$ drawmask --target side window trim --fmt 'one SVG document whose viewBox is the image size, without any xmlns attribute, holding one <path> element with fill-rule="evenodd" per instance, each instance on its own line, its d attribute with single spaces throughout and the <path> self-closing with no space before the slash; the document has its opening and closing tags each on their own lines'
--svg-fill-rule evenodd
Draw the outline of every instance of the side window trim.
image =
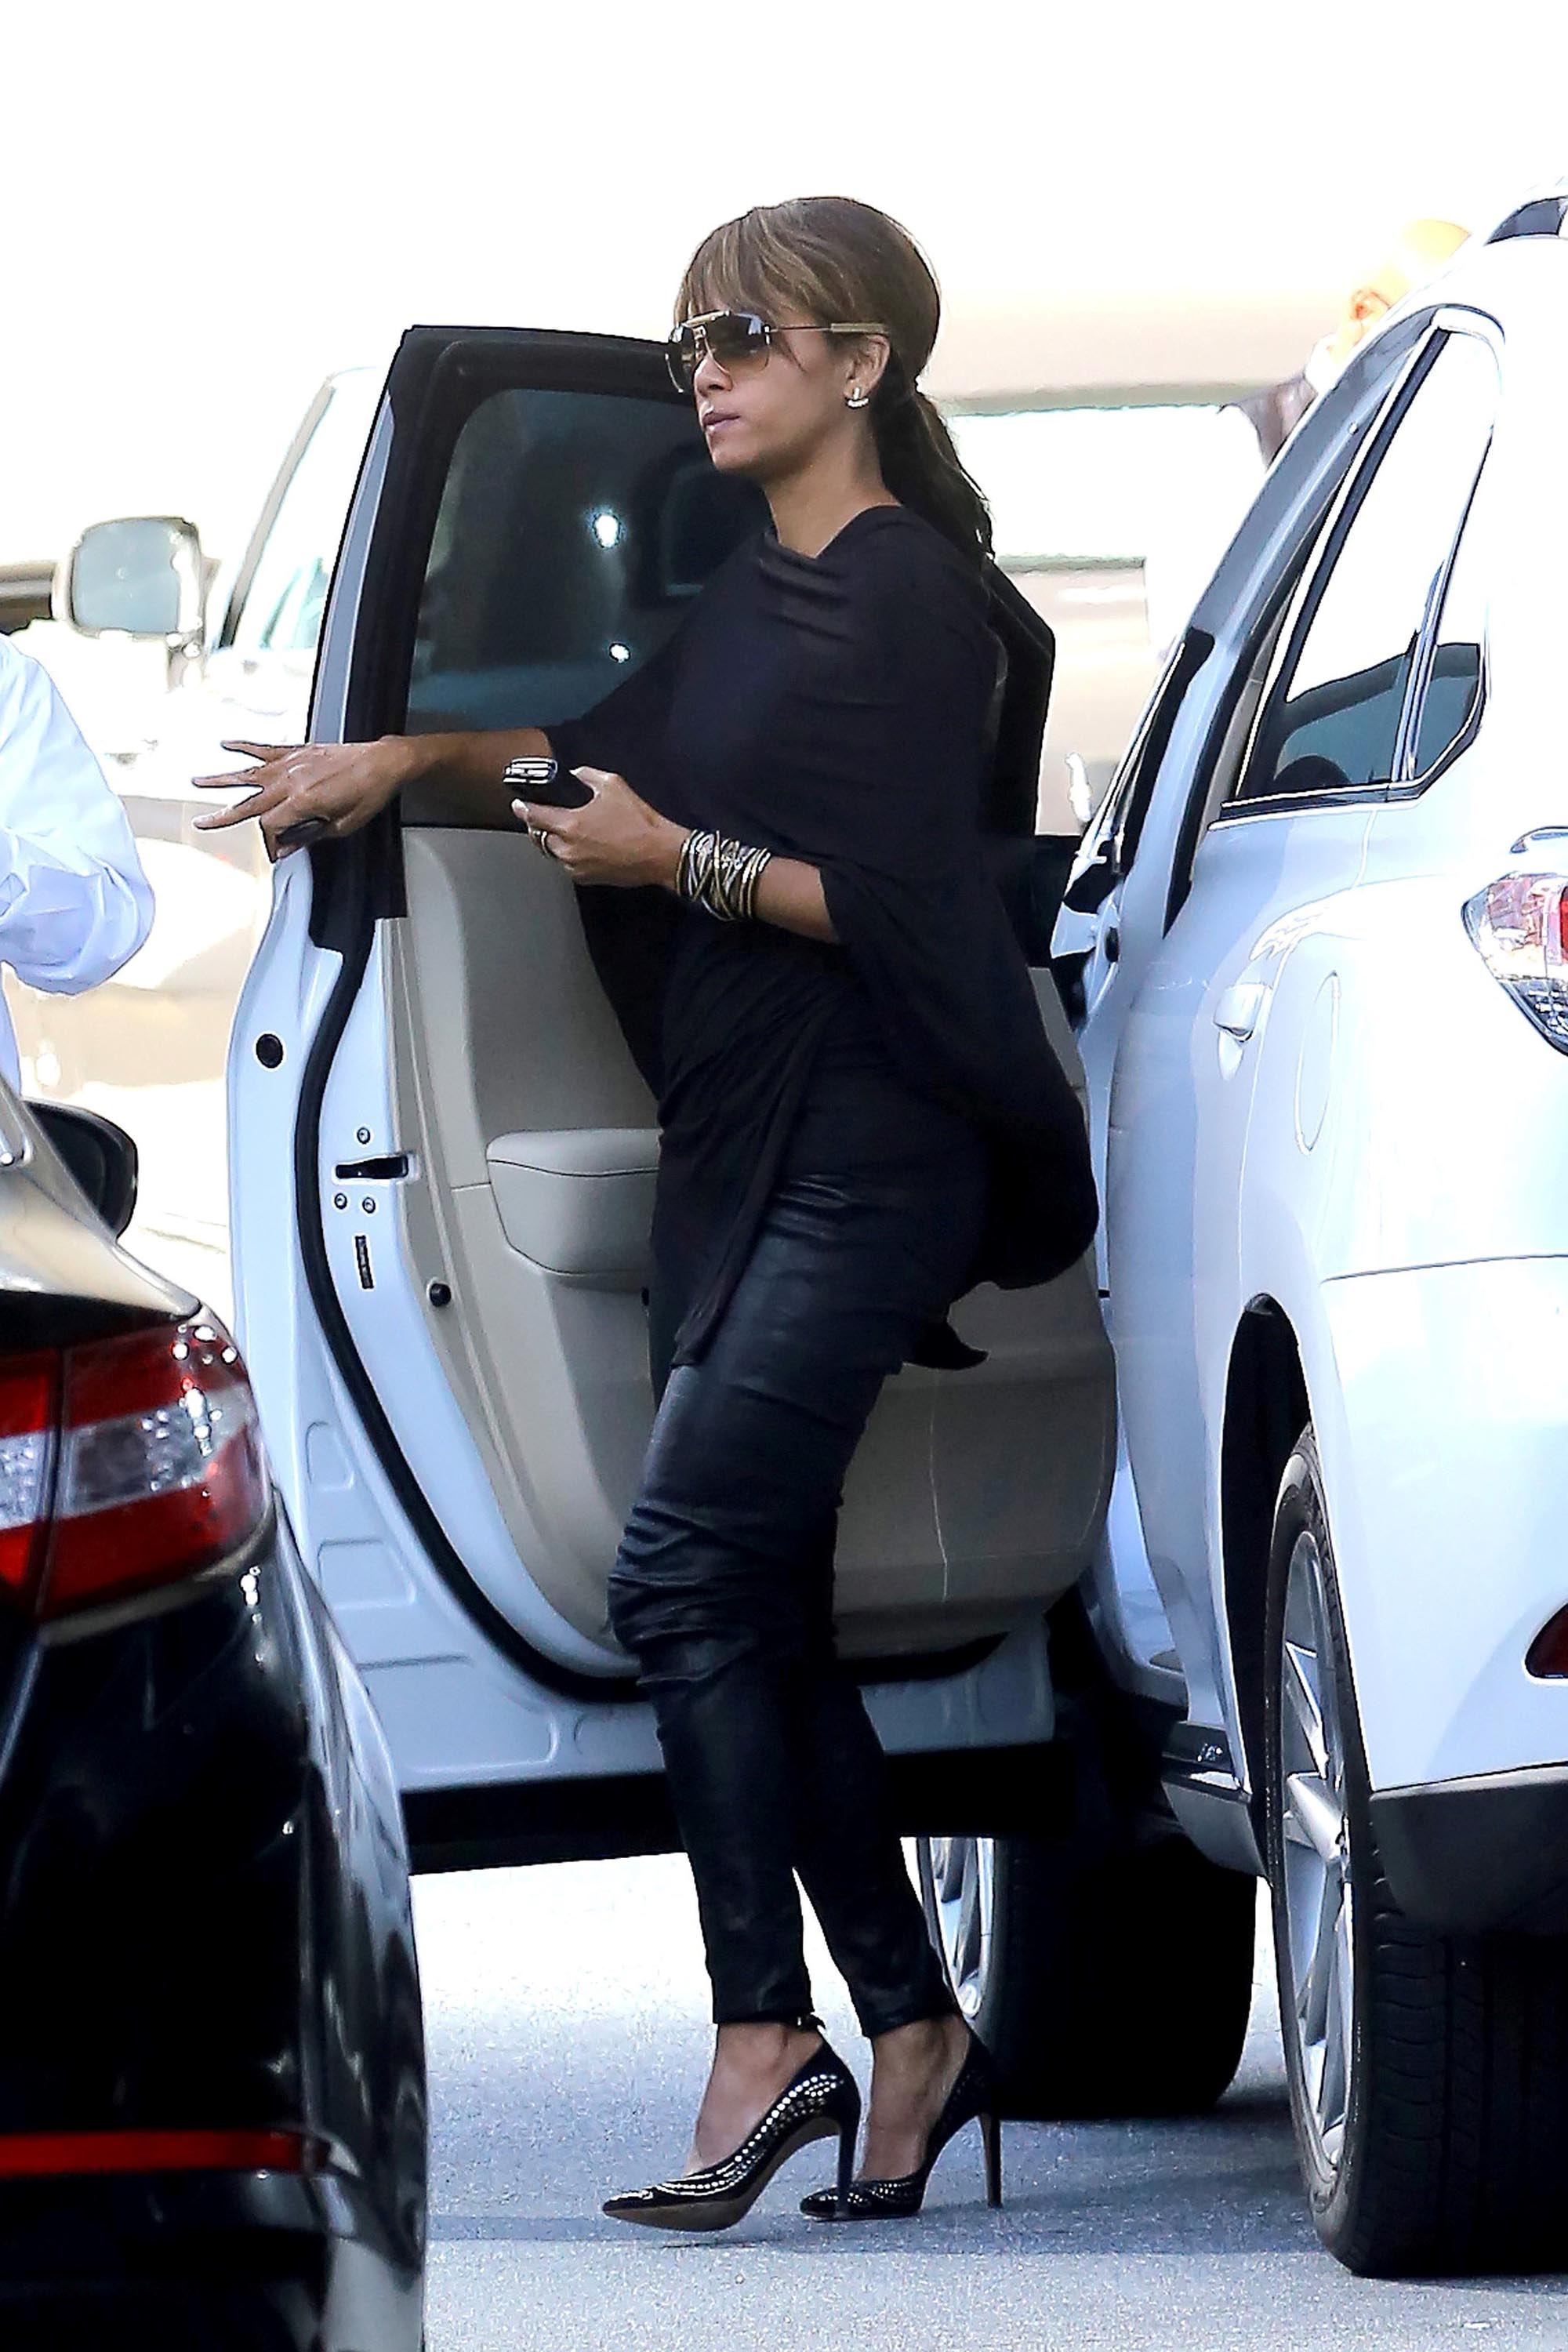
<svg viewBox="0 0 1568 2352">
<path fill-rule="evenodd" d="M 1427 787 L 1478 731 L 1486 698 L 1485 645 L 1480 693 L 1458 736 L 1420 777 L 1408 774 L 1452 572 L 1492 446 L 1495 426 L 1486 439 L 1464 506 L 1425 607 L 1402 702 L 1391 780 L 1326 791 L 1229 799 L 1212 815 L 1210 826 L 1231 825 L 1278 816 L 1415 796 Z M 1339 557 L 1397 430 L 1443 350 L 1460 333 L 1480 342 L 1500 361 L 1497 330 L 1481 313 L 1438 311 L 1409 365 L 1367 450 L 1342 492 L 1341 505 L 1318 553 L 1312 579 L 1256 717 L 1237 775 L 1246 774 L 1273 700 L 1277 680 L 1291 673 L 1333 574 Z"/>
<path fill-rule="evenodd" d="M 1427 590 L 1417 634 L 1415 653 L 1403 701 L 1392 766 L 1394 772 L 1384 793 L 1406 781 L 1409 762 L 1414 755 L 1415 726 L 1436 647 L 1436 630 L 1442 612 L 1458 548 L 1480 477 L 1479 468 L 1454 538 Z M 1490 434 L 1481 461 L 1483 469 L 1486 454 L 1490 452 Z"/>
<path fill-rule="evenodd" d="M 1186 694 L 1215 646 L 1210 633 L 1189 625 L 1170 656 L 1152 690 L 1115 775 L 1078 845 L 1062 903 L 1070 912 L 1093 912 L 1131 870 L 1167 748 Z M 1071 893 L 1081 883 L 1092 887 L 1092 902 L 1076 905 Z M 1096 873 L 1093 887 L 1085 880 Z"/>
<path fill-rule="evenodd" d="M 1249 676 L 1270 633 L 1279 626 L 1282 605 L 1287 605 L 1337 503 L 1365 452 L 1354 445 L 1346 453 L 1343 471 L 1319 485 L 1310 500 L 1302 499 L 1297 513 L 1307 516 L 1319 497 L 1322 506 L 1311 522 L 1309 546 L 1300 563 L 1287 556 L 1282 570 L 1259 585 L 1258 604 L 1208 715 L 1202 748 L 1194 761 L 1171 858 L 1163 928 L 1168 934 L 1190 892 L 1194 865 L 1202 840 L 1216 816 L 1209 814 L 1215 770 Z M 1365 409 L 1352 414 L 1351 438 L 1375 439 L 1380 419 L 1398 395 L 1436 323 L 1436 312 L 1425 312 L 1407 322 L 1404 336 L 1396 328 L 1377 338 L 1363 364 L 1370 370 Z M 1311 432 L 1310 417 L 1295 437 L 1304 456 Z M 1386 373 L 1375 373 L 1378 357 L 1386 360 Z M 1288 454 L 1275 469 L 1279 475 L 1290 464 Z M 1223 583 L 1223 572 L 1210 595 Z"/>
<path fill-rule="evenodd" d="M 1426 769 L 1416 770 L 1415 762 L 1452 580 L 1486 474 L 1496 434 L 1495 416 L 1466 502 L 1430 600 L 1405 700 L 1395 761 L 1395 776 L 1386 793 L 1388 800 L 1407 800 L 1422 794 L 1475 740 L 1480 728 L 1489 693 L 1489 614 L 1482 617 L 1479 674 L 1474 700 L 1460 728 Z M 1440 324 L 1452 318 L 1454 331 L 1468 333 L 1489 349 L 1501 380 L 1504 340 L 1495 323 L 1479 313 L 1440 314 Z"/>
<path fill-rule="evenodd" d="M 1078 854 L 1085 863 L 1102 859 L 1108 845 L 1123 840 L 1147 764 L 1145 756 L 1159 712 L 1182 651 L 1181 644 L 1172 652 L 1154 684 L 1114 775 L 1084 831 Z"/>
<path fill-rule="evenodd" d="M 1125 877 L 1135 861 L 1156 784 L 1180 710 L 1194 681 L 1214 651 L 1214 638 L 1209 633 L 1190 625 L 1184 632 L 1151 709 L 1146 728 L 1142 730 L 1136 774 L 1128 795 L 1127 806 L 1113 829 L 1119 877 Z"/>
<path fill-rule="evenodd" d="M 1489 628 L 1484 620 L 1480 644 L 1480 667 L 1474 700 L 1459 730 L 1426 768 L 1396 780 L 1388 787 L 1384 797 L 1391 801 L 1408 801 L 1423 795 L 1478 738 L 1490 690 Z M 1430 633 L 1419 650 L 1411 696 L 1405 713 L 1401 756 L 1414 761 L 1434 667 L 1449 580 L 1464 531 L 1463 523 L 1443 576 L 1442 592 L 1435 600 Z M 1465 510 L 1468 522 L 1476 493 Z"/>
<path fill-rule="evenodd" d="M 1342 492 L 1339 508 L 1317 551 L 1310 578 L 1285 644 L 1276 656 L 1274 672 L 1261 698 L 1237 771 L 1237 785 L 1251 768 L 1281 679 L 1291 677 L 1338 565 L 1341 554 L 1401 424 L 1450 337 L 1436 322 L 1418 347 L 1367 448 Z M 1385 781 L 1337 790 L 1247 797 L 1238 791 L 1215 812 L 1210 824 L 1216 826 L 1272 815 L 1303 813 L 1314 807 L 1339 807 L 1386 798 Z"/>
</svg>

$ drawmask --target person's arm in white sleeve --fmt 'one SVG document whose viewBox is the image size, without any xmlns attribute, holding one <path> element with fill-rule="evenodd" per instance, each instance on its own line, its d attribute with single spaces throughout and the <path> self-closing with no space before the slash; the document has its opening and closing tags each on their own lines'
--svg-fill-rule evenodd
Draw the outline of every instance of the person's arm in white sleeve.
<svg viewBox="0 0 1568 2352">
<path fill-rule="evenodd" d="M 0 959 L 33 987 L 54 992 L 75 992 L 108 979 L 142 944 L 152 923 L 153 903 L 125 814 L 47 672 L 0 636 Z"/>
</svg>

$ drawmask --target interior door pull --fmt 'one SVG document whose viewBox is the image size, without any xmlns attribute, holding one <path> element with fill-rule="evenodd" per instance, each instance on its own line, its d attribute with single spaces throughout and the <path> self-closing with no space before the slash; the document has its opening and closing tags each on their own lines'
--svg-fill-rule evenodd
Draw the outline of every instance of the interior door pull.
<svg viewBox="0 0 1568 2352">
<path fill-rule="evenodd" d="M 1254 982 L 1236 983 L 1223 992 L 1215 1005 L 1213 1018 L 1216 1026 L 1241 1044 L 1248 1041 L 1253 1034 L 1268 992 L 1265 985 Z"/>
</svg>

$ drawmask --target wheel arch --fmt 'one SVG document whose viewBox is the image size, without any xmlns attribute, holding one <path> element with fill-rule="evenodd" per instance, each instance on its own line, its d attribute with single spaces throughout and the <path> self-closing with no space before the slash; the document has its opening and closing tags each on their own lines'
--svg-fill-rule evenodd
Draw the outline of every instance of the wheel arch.
<svg viewBox="0 0 1568 2352">
<path fill-rule="evenodd" d="M 1266 1607 L 1270 1538 L 1280 1478 L 1310 1409 L 1300 1341 L 1289 1316 L 1274 1297 L 1261 1293 L 1250 1301 L 1236 1328 L 1227 1370 L 1220 1464 L 1220 1526 L 1225 1605 L 1236 1700 L 1255 1822 L 1258 1830 L 1259 1783 L 1254 1762 L 1261 1755 Z"/>
</svg>

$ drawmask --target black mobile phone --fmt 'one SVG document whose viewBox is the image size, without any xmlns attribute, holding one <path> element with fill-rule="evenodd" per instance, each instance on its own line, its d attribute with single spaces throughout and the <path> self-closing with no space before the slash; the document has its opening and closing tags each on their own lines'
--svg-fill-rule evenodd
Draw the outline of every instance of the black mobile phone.
<svg viewBox="0 0 1568 2352">
<path fill-rule="evenodd" d="M 307 845 L 330 830 L 330 821 L 318 816 L 310 816 L 298 821 L 281 830 L 275 837 L 276 846 L 286 850 Z"/>
<path fill-rule="evenodd" d="M 525 803 L 568 809 L 584 806 L 593 796 L 587 787 L 562 769 L 553 757 L 524 757 L 510 761 L 503 772 L 503 782 Z"/>
</svg>

